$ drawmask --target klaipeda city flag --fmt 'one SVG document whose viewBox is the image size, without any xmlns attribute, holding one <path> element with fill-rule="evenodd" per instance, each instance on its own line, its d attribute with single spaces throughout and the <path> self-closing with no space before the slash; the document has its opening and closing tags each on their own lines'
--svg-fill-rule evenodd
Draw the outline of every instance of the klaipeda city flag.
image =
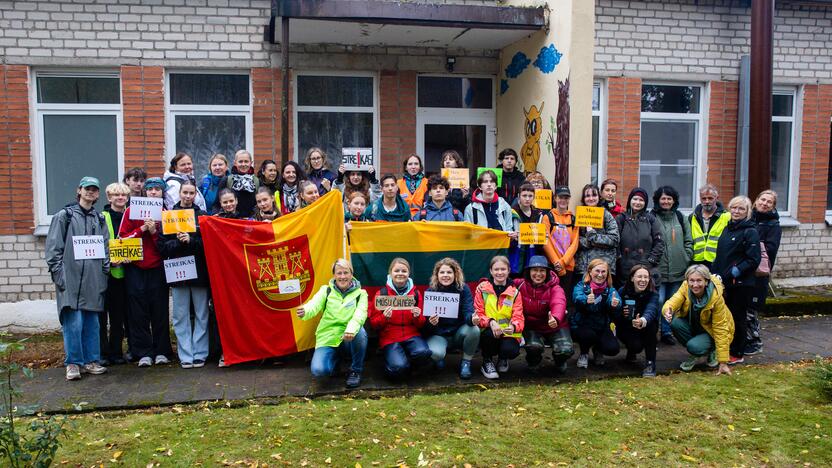
<svg viewBox="0 0 832 468">
<path fill-rule="evenodd" d="M 294 353 L 314 347 L 317 320 L 300 321 L 293 312 L 331 279 L 331 267 L 337 258 L 344 257 L 344 217 L 340 191 L 332 191 L 308 207 L 281 217 L 270 223 L 203 216 L 199 220 L 211 282 L 211 290 L 219 327 L 225 362 L 231 364 Z M 283 294 L 280 288 L 280 281 L 299 280 L 300 292 L 286 293 L 288 284 L 284 283 Z"/>
</svg>

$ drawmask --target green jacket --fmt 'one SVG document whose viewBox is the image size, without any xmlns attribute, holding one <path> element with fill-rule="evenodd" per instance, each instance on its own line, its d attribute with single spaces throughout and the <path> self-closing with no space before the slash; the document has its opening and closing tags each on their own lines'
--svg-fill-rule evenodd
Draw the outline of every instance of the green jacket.
<svg viewBox="0 0 832 468">
<path fill-rule="evenodd" d="M 693 253 L 693 244 L 690 226 L 685 222 L 680 223 L 676 211 L 658 211 L 654 210 L 665 244 L 665 249 L 659 264 L 659 270 L 663 282 L 679 282 L 684 280 L 684 274 L 691 261 Z"/>
<path fill-rule="evenodd" d="M 319 290 L 303 307 L 305 313 L 302 320 L 309 320 L 323 312 L 316 331 L 316 348 L 340 346 L 344 333 L 356 334 L 363 325 L 367 317 L 368 307 L 368 296 L 366 291 L 362 289 L 359 281 L 354 279 L 351 287 L 345 292 L 341 292 L 332 278 L 327 286 L 322 286 Z"/>
</svg>

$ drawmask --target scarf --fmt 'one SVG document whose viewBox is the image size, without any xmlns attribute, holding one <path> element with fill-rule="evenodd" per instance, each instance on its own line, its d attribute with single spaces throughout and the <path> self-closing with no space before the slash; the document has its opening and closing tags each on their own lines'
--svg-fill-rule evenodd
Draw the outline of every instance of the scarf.
<svg viewBox="0 0 832 468">
<path fill-rule="evenodd" d="M 413 176 L 406 172 L 403 177 L 405 181 L 407 187 L 410 193 L 414 193 L 416 191 L 425 175 L 421 172 Z"/>
<path fill-rule="evenodd" d="M 299 204 L 298 195 L 298 185 L 290 186 L 284 183 L 282 188 L 282 192 L 284 197 L 284 202 L 286 207 L 289 212 L 294 212 L 297 208 Z"/>
<path fill-rule="evenodd" d="M 608 287 L 607 281 L 606 280 L 602 283 L 597 283 L 591 280 L 590 281 L 590 286 L 592 293 L 596 296 L 598 296 L 604 293 Z"/>
<path fill-rule="evenodd" d="M 248 192 L 252 193 L 255 191 L 254 172 L 251 167 L 245 174 L 238 171 L 236 166 L 231 169 L 232 175 L 232 189 L 236 192 Z"/>
</svg>

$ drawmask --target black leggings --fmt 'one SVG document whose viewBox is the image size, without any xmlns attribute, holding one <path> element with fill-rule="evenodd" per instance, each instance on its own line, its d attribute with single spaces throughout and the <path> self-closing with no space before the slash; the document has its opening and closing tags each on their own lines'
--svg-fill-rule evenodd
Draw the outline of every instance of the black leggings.
<svg viewBox="0 0 832 468">
<path fill-rule="evenodd" d="M 735 332 L 730 347 L 730 355 L 737 357 L 742 357 L 745 351 L 747 336 L 746 337 L 747 312 L 750 302 L 750 298 L 754 293 L 753 287 L 745 286 L 738 286 L 730 288 L 726 288 L 724 296 L 726 305 L 730 311 L 734 321 Z"/>
<path fill-rule="evenodd" d="M 632 326 L 632 321 L 628 319 L 624 319 L 616 322 L 616 328 L 618 337 L 627 349 L 628 353 L 637 354 L 644 350 L 646 360 L 655 362 L 656 358 L 657 331 L 658 323 L 656 320 L 648 321 L 647 326 L 641 329 L 637 329 Z M 663 318 L 658 319 L 663 321 Z"/>
<path fill-rule="evenodd" d="M 581 354 L 588 354 L 591 348 L 596 347 L 598 351 L 604 355 L 610 356 L 614 356 L 618 354 L 620 350 L 620 346 L 618 340 L 609 327 L 604 327 L 600 331 L 586 326 L 578 326 L 573 332 L 573 339 L 579 343 Z"/>
<path fill-rule="evenodd" d="M 516 358 L 520 352 L 520 345 L 517 339 L 509 337 L 505 337 L 495 338 L 489 326 L 482 333 L 480 339 L 480 346 L 484 361 L 491 360 L 496 354 L 499 359 L 506 359 L 510 360 Z"/>
</svg>

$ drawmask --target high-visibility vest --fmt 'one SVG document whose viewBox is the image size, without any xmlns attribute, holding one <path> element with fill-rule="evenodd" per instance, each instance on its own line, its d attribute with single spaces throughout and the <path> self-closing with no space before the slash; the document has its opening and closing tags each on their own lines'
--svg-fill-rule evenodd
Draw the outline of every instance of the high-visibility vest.
<svg viewBox="0 0 832 468">
<path fill-rule="evenodd" d="M 696 216 L 691 216 L 691 232 L 693 240 L 693 262 L 699 262 L 704 261 L 713 262 L 715 258 L 716 254 L 718 239 L 730 220 L 730 214 L 726 212 L 720 215 L 716 220 L 711 219 L 711 224 L 708 233 L 704 233 L 700 225 Z"/>
<path fill-rule="evenodd" d="M 103 209 L 102 213 L 105 219 L 106 223 L 109 233 L 110 239 L 115 239 L 116 237 L 112 220 L 111 216 L 109 212 Z M 110 273 L 113 278 L 120 279 L 124 277 L 124 270 L 122 266 L 111 266 Z"/>
<path fill-rule="evenodd" d="M 481 291 L 484 303 L 485 312 L 486 316 L 497 321 L 500 327 L 504 329 L 511 325 L 511 321 L 513 309 L 513 305 L 516 300 L 519 293 L 519 289 L 515 288 L 515 293 L 511 296 L 503 296 L 503 301 L 498 305 L 499 296 L 495 294 L 490 294 L 484 291 Z M 522 337 L 522 332 L 503 335 L 509 337 L 518 338 Z"/>
<path fill-rule="evenodd" d="M 427 179 L 423 178 L 420 182 L 415 191 L 411 193 L 409 190 L 405 178 L 400 178 L 397 183 L 400 193 L 405 199 L 406 203 L 410 206 L 411 217 L 416 215 L 424 203 L 425 195 L 427 191 Z"/>
</svg>

